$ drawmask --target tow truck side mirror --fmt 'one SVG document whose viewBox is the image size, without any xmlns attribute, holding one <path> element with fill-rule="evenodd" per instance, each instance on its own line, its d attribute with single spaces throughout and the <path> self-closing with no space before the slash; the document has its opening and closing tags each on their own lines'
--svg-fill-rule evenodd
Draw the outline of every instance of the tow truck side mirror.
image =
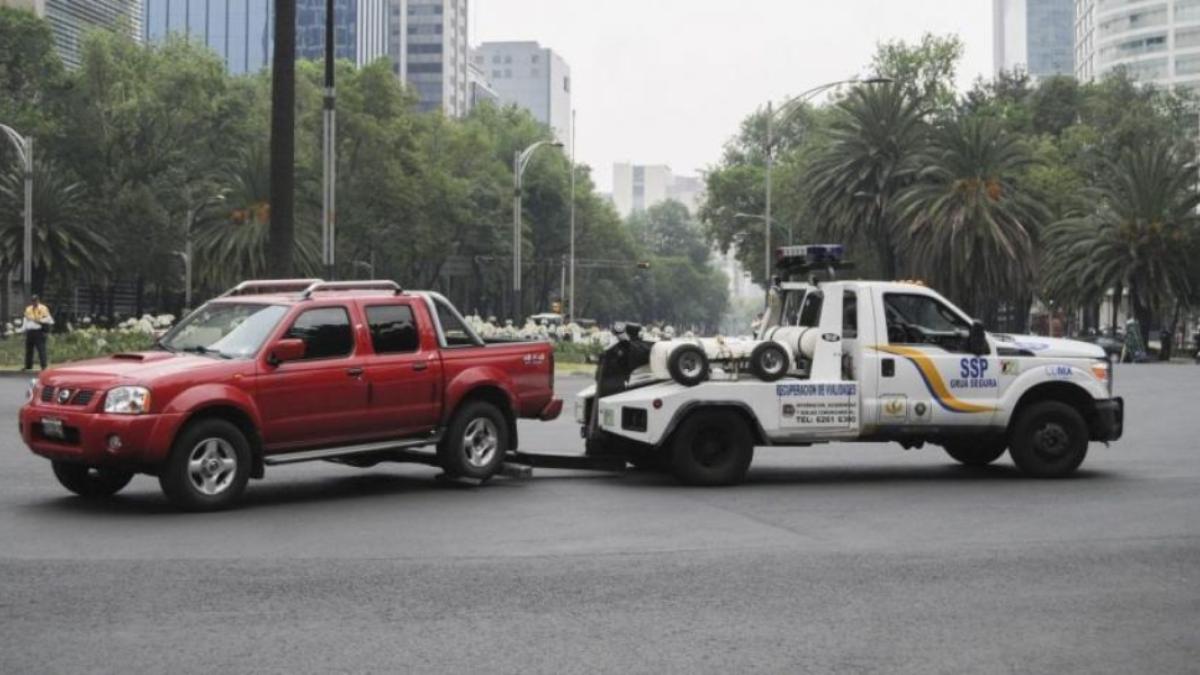
<svg viewBox="0 0 1200 675">
<path fill-rule="evenodd" d="M 971 320 L 968 342 L 968 351 L 976 355 L 984 355 L 990 353 L 990 348 L 987 341 L 986 332 L 982 323 L 978 320 Z"/>
<path fill-rule="evenodd" d="M 268 363 L 273 366 L 277 366 L 285 362 L 298 360 L 303 358 L 305 354 L 306 348 L 304 341 L 300 339 L 282 339 L 275 343 L 272 347 L 268 357 Z"/>
</svg>

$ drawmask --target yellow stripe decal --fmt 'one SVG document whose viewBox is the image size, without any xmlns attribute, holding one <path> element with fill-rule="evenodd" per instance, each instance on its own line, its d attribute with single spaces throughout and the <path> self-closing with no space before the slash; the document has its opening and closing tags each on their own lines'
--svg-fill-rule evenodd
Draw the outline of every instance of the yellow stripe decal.
<svg viewBox="0 0 1200 675">
<path fill-rule="evenodd" d="M 996 408 L 971 403 L 958 399 L 949 389 L 942 378 L 936 366 L 927 354 L 921 350 L 909 347 L 875 345 L 871 347 L 877 351 L 904 357 L 916 366 L 930 392 L 942 407 L 953 412 L 966 413 L 992 412 Z"/>
</svg>

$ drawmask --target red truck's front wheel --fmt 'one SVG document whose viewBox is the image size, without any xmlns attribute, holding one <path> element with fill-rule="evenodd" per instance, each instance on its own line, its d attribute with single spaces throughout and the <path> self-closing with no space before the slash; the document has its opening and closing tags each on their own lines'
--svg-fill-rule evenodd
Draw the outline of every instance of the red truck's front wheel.
<svg viewBox="0 0 1200 675">
<path fill-rule="evenodd" d="M 251 455 L 249 443 L 239 428 L 224 419 L 210 418 L 192 422 L 177 438 L 166 465 L 162 468 L 159 478 L 163 492 L 174 505 L 187 510 L 202 511 L 218 510 L 230 506 L 240 497 L 247 483 L 251 466 Z"/>
</svg>

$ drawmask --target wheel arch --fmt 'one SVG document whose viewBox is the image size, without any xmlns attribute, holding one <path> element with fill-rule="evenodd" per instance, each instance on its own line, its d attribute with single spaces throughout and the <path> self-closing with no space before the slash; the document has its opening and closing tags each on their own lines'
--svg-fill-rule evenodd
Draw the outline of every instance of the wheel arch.
<svg viewBox="0 0 1200 675">
<path fill-rule="evenodd" d="M 252 461 L 250 477 L 255 478 L 262 478 L 264 474 L 264 452 L 263 441 L 257 425 L 250 413 L 231 403 L 213 403 L 193 410 L 178 428 L 172 440 L 172 444 L 191 425 L 201 420 L 208 419 L 221 419 L 229 422 L 238 428 L 245 436 L 250 445 Z"/>
<path fill-rule="evenodd" d="M 1021 395 L 1014 407 L 1007 426 L 1007 432 L 1011 433 L 1013 428 L 1020 416 L 1029 406 L 1044 401 L 1054 401 L 1064 403 L 1076 409 L 1083 417 L 1090 434 L 1095 435 L 1098 422 L 1098 411 L 1095 398 L 1085 389 L 1077 384 L 1063 381 L 1048 381 L 1035 385 Z"/>
<path fill-rule="evenodd" d="M 480 384 L 466 391 L 458 400 L 454 408 L 446 417 L 447 425 L 452 417 L 467 404 L 477 401 L 486 402 L 498 408 L 505 417 L 509 440 L 509 450 L 514 450 L 518 447 L 518 433 L 514 405 L 507 392 L 499 386 L 491 384 Z"/>
<path fill-rule="evenodd" d="M 676 433 L 686 419 L 693 414 L 700 412 L 718 410 L 729 410 L 739 415 L 746 423 L 751 432 L 756 445 L 769 445 L 770 441 L 757 417 L 750 406 L 743 401 L 697 401 L 686 404 L 678 409 L 674 414 L 660 438 L 659 447 L 666 447 L 672 442 Z"/>
</svg>

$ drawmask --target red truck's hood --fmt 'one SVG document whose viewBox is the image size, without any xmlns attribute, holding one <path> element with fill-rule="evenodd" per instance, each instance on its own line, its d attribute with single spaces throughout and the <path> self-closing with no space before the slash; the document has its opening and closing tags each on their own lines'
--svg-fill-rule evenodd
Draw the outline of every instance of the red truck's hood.
<svg viewBox="0 0 1200 675">
<path fill-rule="evenodd" d="M 170 353 L 163 351 L 116 354 L 112 356 L 67 364 L 49 369 L 39 379 L 44 383 L 50 384 L 97 385 L 121 382 L 132 382 L 145 383 L 186 372 L 193 377 L 205 372 L 227 370 L 233 362 L 214 357 L 191 354 Z"/>
</svg>

